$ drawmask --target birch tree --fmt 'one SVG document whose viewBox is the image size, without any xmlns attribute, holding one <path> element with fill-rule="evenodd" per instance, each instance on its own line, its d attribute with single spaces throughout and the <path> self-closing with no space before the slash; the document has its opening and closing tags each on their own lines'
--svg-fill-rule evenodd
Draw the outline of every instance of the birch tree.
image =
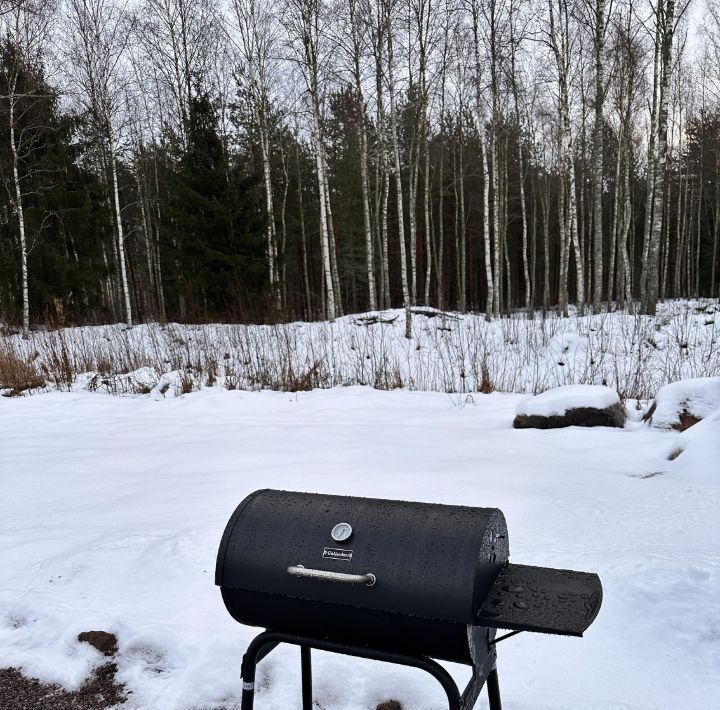
<svg viewBox="0 0 720 710">
<path fill-rule="evenodd" d="M 642 312 L 649 315 L 655 315 L 658 297 L 659 281 L 659 252 L 665 202 L 665 177 L 668 147 L 668 121 L 669 87 L 672 68 L 674 34 L 679 18 L 687 7 L 687 4 L 676 17 L 676 0 L 657 0 L 653 10 L 653 19 L 655 26 L 655 55 L 659 60 L 656 64 L 657 106 L 657 122 L 655 127 L 654 152 L 651 168 L 653 189 L 652 204 L 652 220 L 645 250 L 648 259 L 643 263 L 645 291 L 642 305 Z"/>
<path fill-rule="evenodd" d="M 707 3 L 708 15 L 705 26 L 706 50 L 709 59 L 708 64 L 712 69 L 709 79 L 712 86 L 716 107 L 720 105 L 720 4 L 715 0 Z M 714 203 L 712 208 L 713 220 L 713 228 L 710 295 L 712 296 L 720 294 L 718 287 L 720 283 L 720 226 L 720 148 L 716 153 L 714 169 Z"/>
<path fill-rule="evenodd" d="M 276 70 L 275 61 L 278 50 L 276 23 L 267 0 L 232 0 L 238 40 L 235 43 L 240 61 L 238 77 L 248 97 L 257 128 L 262 159 L 263 181 L 266 212 L 266 247 L 269 283 L 276 308 L 281 308 L 279 277 L 277 262 L 277 247 L 276 224 L 271 167 L 270 118 L 271 91 Z"/>
<path fill-rule="evenodd" d="M 319 194 L 319 213 L 322 261 L 326 296 L 325 301 L 326 317 L 333 322 L 338 312 L 335 289 L 337 279 L 334 275 L 330 241 L 331 235 L 329 205 L 329 190 L 327 180 L 327 164 L 323 139 L 323 124 L 321 106 L 321 29 L 322 21 L 320 0 L 288 0 L 288 13 L 283 20 L 290 36 L 296 60 L 299 64 L 309 97 L 312 123 L 312 129 Z"/>
<path fill-rule="evenodd" d="M 349 55 L 354 93 L 360 155 L 360 174 L 367 281 L 369 310 L 377 310 L 377 292 L 375 278 L 375 257 L 374 238 L 371 219 L 370 198 L 367 115 L 362 64 L 365 43 L 363 38 L 366 31 L 371 10 L 367 0 L 346 0 L 348 13 Z"/>
<path fill-rule="evenodd" d="M 138 23 L 138 36 L 141 40 L 148 62 L 153 65 L 160 80 L 159 84 L 169 97 L 168 103 L 173 107 L 166 118 L 173 120 L 171 125 L 183 142 L 186 142 L 191 100 L 195 92 L 194 82 L 207 75 L 213 56 L 217 53 L 220 29 L 214 0 L 142 0 L 141 10 L 137 13 Z"/>
<path fill-rule="evenodd" d="M 483 190 L 482 199 L 483 221 L 484 258 L 487 294 L 486 319 L 490 320 L 491 316 L 499 316 L 500 308 L 498 291 L 495 287 L 495 277 L 493 267 L 490 231 L 490 207 L 489 202 L 490 174 L 488 163 L 486 140 L 486 129 L 485 104 L 483 95 L 484 77 L 484 52 L 482 44 L 479 0 L 467 0 L 466 8 L 470 15 L 471 27 L 473 67 L 473 77 L 472 81 L 474 89 L 475 111 L 480 149 L 480 159 L 483 176 Z M 500 267 L 495 263 L 495 275 Z"/>
<path fill-rule="evenodd" d="M 55 8 L 53 4 L 42 0 L 23 0 L 8 8 L 0 18 L 0 27 L 4 32 L 8 57 L 5 66 L 4 86 L 7 93 L 0 98 L 7 106 L 12 179 L 12 195 L 17 221 L 21 277 L 22 330 L 26 335 L 30 327 L 29 279 L 28 274 L 28 255 L 31 247 L 26 227 L 24 200 L 23 173 L 34 169 L 29 165 L 35 148 L 34 144 L 41 127 L 33 116 L 39 101 L 48 100 L 48 96 L 39 96 L 33 91 L 21 85 L 23 75 L 42 65 L 47 42 L 50 34 Z"/>
<path fill-rule="evenodd" d="M 525 107 L 521 105 L 521 93 L 522 89 L 517 60 L 523 38 L 524 29 L 521 24 L 520 3 L 511 2 L 509 6 L 509 52 L 510 56 L 509 77 L 515 112 L 515 121 L 518 132 L 518 141 L 517 154 L 519 178 L 520 208 L 520 217 L 522 225 L 522 259 L 525 294 L 525 310 L 530 315 L 532 307 L 532 270 L 530 266 L 528 238 L 528 227 L 525 185 L 525 154 L 524 149 Z"/>
<path fill-rule="evenodd" d="M 608 9 L 607 0 L 585 0 L 589 19 L 588 24 L 591 32 L 593 45 L 595 78 L 594 113 L 594 122 L 592 132 L 592 214 L 593 232 L 592 247 L 593 251 L 592 304 L 594 312 L 600 311 L 603 290 L 603 206 L 604 166 L 604 154 L 603 137 L 605 122 L 604 112 L 606 87 L 605 66 L 605 44 L 607 27 L 612 6 L 612 0 Z"/>
<path fill-rule="evenodd" d="M 560 261 L 559 310 L 566 316 L 568 312 L 568 288 L 567 277 L 569 266 L 569 253 L 571 243 L 574 249 L 576 272 L 577 305 L 580 312 L 584 310 L 584 270 L 577 221 L 577 197 L 574 148 L 571 120 L 570 85 L 572 67 L 576 57 L 574 53 L 575 47 L 569 0 L 548 0 L 548 16 L 549 24 L 547 38 L 555 62 L 559 121 L 559 131 L 560 159 L 563 181 L 560 189 L 561 197 L 559 216 L 561 237 L 560 242 Z"/>
<path fill-rule="evenodd" d="M 120 281 L 125 320 L 128 326 L 132 326 L 133 319 L 127 270 L 124 232 L 117 166 L 120 147 L 119 132 L 122 122 L 122 101 L 125 89 L 123 58 L 131 34 L 127 25 L 127 3 L 116 5 L 110 0 L 68 0 L 68 16 L 72 56 L 75 63 L 75 71 L 72 78 L 77 89 L 77 95 L 91 118 L 94 130 L 108 164 L 110 176 L 110 190 L 116 234 Z"/>
<path fill-rule="evenodd" d="M 407 250 L 405 232 L 405 221 L 404 216 L 400 142 L 398 126 L 398 117 L 395 54 L 395 27 L 393 21 L 397 0 L 380 0 L 383 8 L 383 24 L 386 43 L 386 82 L 388 90 L 390 121 L 390 139 L 392 147 L 392 167 L 395 179 L 397 210 L 397 222 L 400 259 L 401 283 L 406 322 L 405 338 L 411 339 L 412 335 L 411 297 L 409 288 Z"/>
</svg>

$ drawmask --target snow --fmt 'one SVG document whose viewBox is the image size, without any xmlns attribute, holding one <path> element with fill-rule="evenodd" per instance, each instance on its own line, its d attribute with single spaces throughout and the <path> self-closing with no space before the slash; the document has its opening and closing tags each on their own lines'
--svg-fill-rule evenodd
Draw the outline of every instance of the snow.
<svg viewBox="0 0 720 710">
<path fill-rule="evenodd" d="M 168 374 L 173 383 L 166 395 L 206 386 L 211 371 L 219 384 L 239 389 L 297 389 L 296 383 L 308 378 L 313 388 L 370 384 L 382 389 L 401 387 L 414 390 L 465 394 L 481 389 L 530 394 L 569 384 L 607 385 L 620 393 L 623 398 L 652 399 L 660 387 L 677 379 L 720 375 L 720 318 L 713 314 L 720 302 L 714 299 L 661 302 L 656 318 L 623 311 L 565 318 L 537 313 L 529 320 L 523 312 L 486 322 L 484 314 L 439 312 L 429 308 L 413 316 L 413 339 L 405 339 L 405 315 L 402 309 L 351 315 L 329 322 L 246 325 L 210 324 L 203 325 L 159 324 L 95 326 L 32 332 L 26 341 L 19 335 L 0 338 L 0 349 L 4 346 L 24 360 L 31 360 L 41 372 L 51 372 L 49 388 L 65 389 L 84 387 L 117 393 L 146 393 Z M 68 383 L 68 371 L 86 374 Z"/>
<path fill-rule="evenodd" d="M 499 669 L 504 708 L 513 710 L 707 710 L 720 687 L 720 476 L 694 476 L 681 464 L 692 448 L 671 464 L 667 459 L 674 435 L 631 422 L 623 429 L 513 430 L 511 424 L 520 395 L 490 394 L 458 399 L 440 393 L 385 392 L 355 386 L 295 394 L 211 389 L 178 398 L 119 397 L 87 392 L 56 392 L 0 402 L 0 666 L 19 665 L 28 674 L 75 688 L 92 667 L 105 660 L 90 647 L 76 642 L 78 632 L 95 629 L 117 632 L 119 677 L 131 689 L 129 708 L 161 710 L 236 707 L 240 693 L 239 666 L 246 645 L 257 631 L 232 621 L 213 582 L 215 557 L 222 531 L 236 504 L 252 490 L 264 487 L 499 507 L 508 520 L 512 561 L 599 572 L 604 588 L 603 608 L 583 640 L 524 634 L 499 644 Z M 433 680 L 414 670 L 317 652 L 315 664 L 315 697 L 322 709 L 373 710 L 376 703 L 393 697 L 414 710 L 442 709 L 444 696 Z M 276 650 L 259 665 L 257 710 L 286 710 L 299 706 L 299 656 L 295 648 Z M 468 668 L 446 664 L 459 683 L 468 681 Z M 718 458 L 705 463 L 717 472 Z"/>
<path fill-rule="evenodd" d="M 711 483 L 720 484 L 720 407 L 717 410 L 679 435 L 675 442 L 672 454 L 676 458 L 671 465 L 672 469 L 692 480 L 704 481 Z"/>
<path fill-rule="evenodd" d="M 679 423 L 679 415 L 684 412 L 698 419 L 703 419 L 711 414 L 720 407 L 720 377 L 703 377 L 683 380 L 665 385 L 658 392 L 655 398 L 655 408 L 651 420 L 652 426 L 668 429 Z"/>
<path fill-rule="evenodd" d="M 577 408 L 587 408 L 604 409 L 620 403 L 618 393 L 608 387 L 597 385 L 567 385 L 546 391 L 533 397 L 526 398 L 519 403 L 515 413 L 520 416 L 538 416 L 547 417 L 559 415 L 563 415 L 569 410 Z"/>
</svg>

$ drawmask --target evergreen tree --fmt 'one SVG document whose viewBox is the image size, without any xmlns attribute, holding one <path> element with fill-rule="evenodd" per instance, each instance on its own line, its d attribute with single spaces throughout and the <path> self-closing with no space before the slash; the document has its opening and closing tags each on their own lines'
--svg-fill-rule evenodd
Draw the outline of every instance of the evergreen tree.
<svg viewBox="0 0 720 710">
<path fill-rule="evenodd" d="M 166 190 L 162 212 L 164 221 L 162 231 L 170 245 L 163 253 L 165 259 L 166 289 L 175 316 L 182 319 L 242 317 L 249 314 L 266 297 L 268 288 L 263 237 L 263 227 L 258 180 L 256 176 L 246 177 L 239 159 L 229 160 L 219 135 L 217 113 L 208 94 L 201 94 L 191 101 L 188 122 L 187 149 L 180 154 L 179 159 L 166 173 Z"/>
</svg>

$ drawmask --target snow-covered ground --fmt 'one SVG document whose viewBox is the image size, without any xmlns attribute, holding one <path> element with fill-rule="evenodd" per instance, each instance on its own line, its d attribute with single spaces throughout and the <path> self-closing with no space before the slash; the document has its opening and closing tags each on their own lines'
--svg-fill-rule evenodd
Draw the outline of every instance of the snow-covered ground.
<svg viewBox="0 0 720 710">
<path fill-rule="evenodd" d="M 224 526 L 237 503 L 252 490 L 265 487 L 500 507 L 508 519 L 512 561 L 599 572 L 604 588 L 604 606 L 583 640 L 524 634 L 499 644 L 499 668 L 504 707 L 510 710 L 707 710 L 720 698 L 720 461 L 700 460 L 693 466 L 666 460 L 678 435 L 632 421 L 623 429 L 512 430 L 511 423 L 521 395 L 474 395 L 471 401 L 439 393 L 385 392 L 354 386 L 296 394 L 227 391 L 218 387 L 181 398 L 115 397 L 81 391 L 0 400 L 0 666 L 19 665 L 28 674 L 74 686 L 102 659 L 93 649 L 74 640 L 81 630 L 113 630 L 119 637 L 119 679 L 132 691 L 129 707 L 158 710 L 236 705 L 240 690 L 239 669 L 243 649 L 256 631 L 231 620 L 213 583 L 215 555 Z M 372 710 L 379 701 L 394 697 L 413 710 L 442 709 L 443 695 L 434 682 L 415 670 L 318 653 L 315 665 L 315 698 L 326 710 Z M 286 710 L 299 707 L 299 658 L 296 649 L 278 649 L 260 665 L 257 710 Z M 467 679 L 466 667 L 449 666 L 458 681 Z"/>
<path fill-rule="evenodd" d="M 526 319 L 524 312 L 486 322 L 483 314 L 441 312 L 423 307 L 413 318 L 413 339 L 406 340 L 403 310 L 345 316 L 335 322 L 293 323 L 263 326 L 154 324 L 139 325 L 129 329 L 122 325 L 85 327 L 32 332 L 27 340 L 17 335 L 0 337 L 0 390 L 17 386 L 3 381 L 3 356 L 26 362 L 55 389 L 83 388 L 114 393 L 143 393 L 158 386 L 185 393 L 211 385 L 237 389 L 299 390 L 365 384 L 381 389 L 407 388 L 411 390 L 462 393 L 480 391 L 535 393 L 554 387 L 572 384 L 609 385 L 624 398 L 652 399 L 662 385 L 684 378 L 720 376 L 720 301 L 716 299 L 661 302 L 656 318 L 623 311 L 560 318 L 553 314 Z"/>
</svg>

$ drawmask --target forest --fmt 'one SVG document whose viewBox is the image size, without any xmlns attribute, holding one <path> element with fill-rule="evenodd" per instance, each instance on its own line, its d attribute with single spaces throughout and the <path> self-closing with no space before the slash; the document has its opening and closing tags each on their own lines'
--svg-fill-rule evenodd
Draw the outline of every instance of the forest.
<svg viewBox="0 0 720 710">
<path fill-rule="evenodd" d="M 720 294 L 720 4 L 708 0 L 604 0 L 1 0 L 0 22 L 0 321 L 25 332 L 33 326 L 118 322 L 265 322 L 329 319 L 354 312 L 404 306 L 409 333 L 411 308 L 419 306 L 485 313 L 488 319 L 519 309 L 570 313 L 629 307 L 653 315 L 659 300 Z"/>
</svg>

